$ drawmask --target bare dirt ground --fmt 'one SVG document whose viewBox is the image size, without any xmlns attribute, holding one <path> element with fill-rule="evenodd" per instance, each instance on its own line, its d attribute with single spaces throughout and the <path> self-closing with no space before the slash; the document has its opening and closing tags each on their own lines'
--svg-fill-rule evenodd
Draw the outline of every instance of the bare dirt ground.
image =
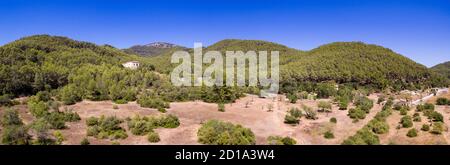
<svg viewBox="0 0 450 165">
<path fill-rule="evenodd" d="M 318 113 L 319 120 L 309 120 L 302 118 L 299 125 L 289 125 L 284 123 L 284 118 L 288 110 L 292 107 L 297 107 L 301 109 L 302 104 L 312 107 L 314 110 L 318 110 L 317 103 L 322 100 L 300 100 L 295 104 L 291 104 L 286 101 L 285 97 L 281 95 L 274 99 L 265 99 L 250 95 L 236 101 L 235 103 L 225 105 L 226 112 L 219 112 L 216 104 L 207 103 L 199 101 L 171 103 L 171 108 L 167 110 L 167 114 L 173 114 L 179 117 L 181 125 L 177 128 L 172 129 L 160 128 L 155 131 L 160 134 L 161 141 L 157 143 L 149 143 L 146 136 L 137 136 L 133 135 L 128 131 L 129 138 L 115 141 L 121 144 L 141 145 L 142 144 L 170 145 L 187 144 L 199 144 L 197 141 L 197 132 L 202 123 L 212 119 L 216 119 L 242 125 L 252 130 L 256 137 L 257 144 L 267 144 L 267 138 L 274 135 L 283 136 L 289 136 L 295 139 L 298 144 L 339 144 L 348 137 L 353 135 L 373 118 L 377 112 L 381 111 L 381 105 L 375 104 L 366 118 L 355 123 L 347 116 L 348 110 L 338 110 L 338 107 L 334 104 L 331 113 Z M 109 116 L 115 116 L 123 119 L 127 117 L 140 116 L 160 115 L 163 114 L 154 109 L 140 107 L 137 103 L 133 102 L 122 105 L 118 105 L 119 109 L 113 109 L 114 103 L 110 101 L 92 102 L 94 101 L 85 101 L 66 107 L 78 113 L 82 119 L 80 122 L 66 123 L 68 128 L 61 131 L 66 139 L 65 144 L 80 144 L 81 139 L 86 138 L 86 131 L 87 127 L 85 123 L 86 119 L 92 116 L 99 117 L 102 115 Z M 387 134 L 379 135 L 382 144 L 447 144 L 450 139 L 450 134 L 448 131 L 441 135 L 436 135 L 426 132 L 420 131 L 421 125 L 429 120 L 422 116 L 422 122 L 414 122 L 414 127 L 419 130 L 419 136 L 414 138 L 407 137 L 406 134 L 409 128 L 396 129 L 402 115 L 395 111 L 388 119 L 390 129 Z M 25 123 L 29 123 L 34 119 L 29 113 L 25 105 L 19 105 L 14 107 L 18 110 Z M 448 106 L 436 106 L 436 110 L 443 113 L 446 125 L 450 128 L 450 110 Z M 106 139 L 97 139 L 89 136 L 90 144 L 110 144 L 114 142 Z M 335 139 L 326 139 L 322 136 L 326 131 L 330 131 L 334 133 Z M 329 122 L 332 117 L 338 119 L 336 124 Z M 377 96 L 374 94 L 368 97 L 376 102 Z M 272 107 L 273 111 L 268 113 L 268 107 Z M 409 115 L 413 114 L 416 110 L 409 111 Z M 121 125 L 128 130 L 125 122 Z"/>
</svg>

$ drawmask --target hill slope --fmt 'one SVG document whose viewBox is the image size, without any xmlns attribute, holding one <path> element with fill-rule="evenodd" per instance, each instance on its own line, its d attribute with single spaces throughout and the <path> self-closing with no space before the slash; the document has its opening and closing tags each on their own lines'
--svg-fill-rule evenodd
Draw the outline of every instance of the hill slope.
<svg viewBox="0 0 450 165">
<path fill-rule="evenodd" d="M 46 35 L 35 35 L 37 36 L 26 37 L 8 44 L 0 47 L 0 94 L 13 94 L 15 95 L 30 94 L 47 89 L 55 89 L 68 84 L 70 74 L 86 65 L 99 66 L 103 65 L 121 67 L 121 63 L 126 61 L 135 60 L 144 62 L 145 60 L 137 56 L 127 54 L 110 46 L 99 46 L 91 43 L 75 41 L 65 37 L 58 37 Z"/>
<path fill-rule="evenodd" d="M 328 81 L 334 81 L 340 83 L 356 83 L 362 85 L 370 85 L 379 89 L 389 86 L 393 87 L 397 89 L 412 88 L 418 87 L 423 85 L 428 86 L 434 84 L 438 85 L 442 78 L 434 74 L 424 66 L 413 61 L 384 47 L 366 44 L 359 42 L 337 42 L 321 46 L 308 52 L 306 56 L 301 59 L 283 66 L 285 79 L 294 79 L 298 81 L 311 81 L 315 82 Z"/>
<path fill-rule="evenodd" d="M 177 45 L 161 42 L 156 42 L 154 43 L 153 43 L 145 45 L 139 45 L 133 46 L 129 48 L 124 50 L 126 53 L 135 54 L 146 57 L 149 57 L 161 55 L 174 50 L 181 50 L 188 49 Z"/>
<path fill-rule="evenodd" d="M 448 78 L 449 80 L 450 78 L 450 61 L 448 61 L 443 63 L 442 63 L 432 67 L 431 70 L 432 70 Z"/>
<path fill-rule="evenodd" d="M 350 83 L 356 85 L 370 86 L 378 89 L 382 89 L 386 87 L 392 87 L 399 90 L 407 88 L 412 89 L 428 86 L 441 86 L 449 83 L 445 79 L 426 68 L 426 67 L 388 49 L 380 46 L 366 44 L 359 42 L 338 42 L 324 45 L 310 51 L 302 51 L 286 47 L 286 46 L 270 42 L 254 40 L 238 40 L 232 39 L 218 42 L 206 48 L 204 52 L 213 50 L 220 51 L 225 55 L 224 51 L 248 51 L 252 50 L 257 51 L 266 50 L 270 52 L 275 50 L 280 52 L 280 70 L 282 85 L 297 88 L 304 83 L 332 81 L 338 83 Z M 157 69 L 167 73 L 176 65 L 170 64 L 170 53 L 156 58 L 152 58 Z"/>
</svg>

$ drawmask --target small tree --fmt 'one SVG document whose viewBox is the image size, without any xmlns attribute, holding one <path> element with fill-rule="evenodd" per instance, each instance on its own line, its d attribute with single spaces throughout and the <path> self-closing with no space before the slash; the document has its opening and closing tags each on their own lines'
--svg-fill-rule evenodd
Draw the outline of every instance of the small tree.
<svg viewBox="0 0 450 165">
<path fill-rule="evenodd" d="M 288 95 L 287 93 L 288 100 L 289 98 L 290 103 L 295 104 L 297 102 L 298 98 L 296 94 L 293 94 L 289 93 Z"/>
<path fill-rule="evenodd" d="M 19 116 L 18 112 L 16 110 L 10 109 L 9 108 L 5 110 L 3 115 L 1 121 L 2 126 L 5 127 L 15 125 L 23 125 L 23 123 Z"/>
<path fill-rule="evenodd" d="M 450 105 L 450 101 L 446 98 L 438 98 L 436 101 L 436 105 Z"/>
<path fill-rule="evenodd" d="M 324 112 L 329 113 L 331 112 L 332 106 L 330 102 L 325 101 L 320 101 L 318 104 L 319 109 L 320 107 L 320 111 Z"/>
<path fill-rule="evenodd" d="M 219 103 L 218 106 L 218 111 L 223 112 L 225 112 L 225 105 L 223 103 Z"/>
<path fill-rule="evenodd" d="M 422 131 L 426 131 L 426 132 L 430 130 L 430 126 L 427 124 L 423 124 L 421 128 Z"/>
<path fill-rule="evenodd" d="M 317 114 L 314 110 L 311 109 L 313 108 L 304 105 L 302 106 L 304 113 L 305 111 L 305 115 L 306 119 L 309 119 L 314 120 L 318 119 Z"/>
<path fill-rule="evenodd" d="M 402 117 L 401 120 L 402 127 L 407 128 L 409 128 L 413 126 L 412 118 L 411 117 L 407 115 L 407 116 Z"/>
<path fill-rule="evenodd" d="M 435 123 L 434 123 L 432 128 L 431 133 L 436 134 L 442 134 L 443 130 L 444 132 L 445 127 L 443 123 L 441 122 L 437 122 Z"/>
<path fill-rule="evenodd" d="M 411 138 L 413 137 L 417 137 L 417 131 L 414 127 L 413 129 L 411 129 L 407 132 L 407 136 Z"/>
<path fill-rule="evenodd" d="M 80 143 L 80 145 L 90 145 L 90 144 L 89 140 L 85 137 L 85 139 L 84 137 Z"/>
<path fill-rule="evenodd" d="M 337 119 L 335 117 L 331 117 L 333 118 L 330 118 L 330 122 L 333 123 L 337 123 Z"/>
<path fill-rule="evenodd" d="M 330 131 L 328 131 L 324 133 L 324 138 L 329 139 L 333 139 L 335 137 L 333 133 Z"/>
</svg>

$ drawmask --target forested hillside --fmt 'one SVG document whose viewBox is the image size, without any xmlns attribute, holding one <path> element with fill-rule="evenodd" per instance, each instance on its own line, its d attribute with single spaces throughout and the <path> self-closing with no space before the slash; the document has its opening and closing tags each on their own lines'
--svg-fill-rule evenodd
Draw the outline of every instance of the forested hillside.
<svg viewBox="0 0 450 165">
<path fill-rule="evenodd" d="M 431 70 L 432 70 L 448 78 L 449 80 L 450 78 L 450 61 L 446 62 L 445 62 L 432 67 Z"/>
<path fill-rule="evenodd" d="M 229 102 L 241 96 L 243 92 L 255 93 L 259 89 L 251 88 L 239 89 L 232 87 L 201 88 L 197 87 L 173 87 L 170 83 L 168 75 L 177 64 L 170 64 L 170 58 L 175 49 L 162 55 L 146 58 L 135 55 L 128 54 L 111 46 L 99 46 L 91 43 L 75 41 L 64 37 L 56 37 L 45 35 L 39 35 L 24 38 L 0 47 L 0 95 L 16 96 L 27 95 L 33 95 L 40 91 L 48 91 L 65 103 L 72 104 L 83 99 L 98 100 L 113 100 L 120 103 L 137 100 L 144 105 L 148 103 L 202 99 L 208 102 Z M 252 40 L 224 40 L 206 48 L 204 52 L 211 50 L 224 52 L 228 50 L 236 50 L 247 51 L 251 50 L 280 51 L 281 78 L 282 92 L 287 93 L 304 91 L 315 92 L 322 87 L 329 87 L 335 84 L 350 84 L 356 89 L 360 87 L 369 88 L 378 90 L 388 88 L 397 90 L 404 89 L 416 89 L 434 86 L 444 86 L 449 85 L 445 78 L 436 74 L 425 67 L 409 59 L 383 47 L 356 42 L 340 43 L 332 43 L 306 52 L 297 50 L 281 45 L 269 42 Z M 131 70 L 121 67 L 121 63 L 132 60 L 141 61 L 141 67 L 137 70 Z"/>
<path fill-rule="evenodd" d="M 374 89 L 380 89 L 391 88 L 395 90 L 408 89 L 418 89 L 436 86 L 445 86 L 449 83 L 445 78 L 431 71 L 424 66 L 413 61 L 384 47 L 366 44 L 359 42 L 340 42 L 324 45 L 310 51 L 301 51 L 274 43 L 255 40 L 223 40 L 206 48 L 203 52 L 216 50 L 221 52 L 225 57 L 225 51 L 259 51 L 264 50 L 269 52 L 276 50 L 280 52 L 280 70 L 282 87 L 284 92 L 291 91 L 301 91 L 303 90 L 312 91 L 316 83 L 329 82 L 340 84 L 349 84 L 356 88 L 359 86 L 368 87 Z M 152 58 L 152 64 L 157 67 L 155 69 L 168 74 L 175 65 L 170 64 L 170 53 Z"/>
</svg>

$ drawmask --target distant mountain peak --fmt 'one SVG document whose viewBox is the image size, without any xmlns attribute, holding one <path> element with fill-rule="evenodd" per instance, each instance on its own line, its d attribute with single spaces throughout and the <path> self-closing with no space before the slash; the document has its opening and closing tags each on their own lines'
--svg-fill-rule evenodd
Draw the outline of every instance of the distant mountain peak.
<svg viewBox="0 0 450 165">
<path fill-rule="evenodd" d="M 153 42 L 155 43 L 151 43 L 143 46 L 151 47 L 160 48 L 171 48 L 178 47 L 180 46 L 171 43 L 163 42 Z"/>
</svg>

